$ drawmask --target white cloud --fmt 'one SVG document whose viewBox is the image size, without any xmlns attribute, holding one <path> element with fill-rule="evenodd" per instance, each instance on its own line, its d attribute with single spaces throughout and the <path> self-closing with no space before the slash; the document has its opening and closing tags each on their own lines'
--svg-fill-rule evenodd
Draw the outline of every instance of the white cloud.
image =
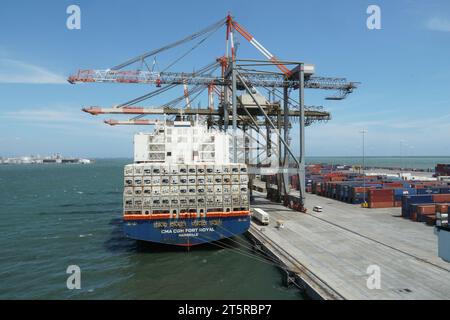
<svg viewBox="0 0 450 320">
<path fill-rule="evenodd" d="M 0 83 L 15 83 L 38 84 L 60 84 L 67 83 L 66 78 L 62 75 L 57 74 L 51 71 L 39 66 L 12 59 L 0 58 Z"/>
<path fill-rule="evenodd" d="M 430 19 L 429 19 L 426 24 L 426 26 L 429 30 L 446 32 L 450 32 L 450 20 L 435 17 Z"/>
<path fill-rule="evenodd" d="M 65 135 L 106 137 L 111 138 L 118 138 L 131 139 L 133 133 L 140 131 L 148 130 L 148 128 L 137 127 L 133 126 L 116 126 L 112 127 L 102 122 L 106 117 L 100 117 L 92 116 L 81 111 L 79 107 L 61 106 L 56 106 L 52 108 L 26 108 L 13 111 L 8 111 L 0 112 L 0 121 L 12 123 L 17 127 L 22 126 L 29 129 L 32 127 L 49 129 Z"/>
<path fill-rule="evenodd" d="M 88 122 L 87 119 L 83 119 L 82 112 L 78 109 L 54 108 L 46 108 L 44 109 L 23 109 L 15 111 L 4 112 L 0 114 L 0 118 L 1 117 L 14 120 L 25 121 L 32 121 L 44 123 L 67 123 L 84 122 Z"/>
</svg>

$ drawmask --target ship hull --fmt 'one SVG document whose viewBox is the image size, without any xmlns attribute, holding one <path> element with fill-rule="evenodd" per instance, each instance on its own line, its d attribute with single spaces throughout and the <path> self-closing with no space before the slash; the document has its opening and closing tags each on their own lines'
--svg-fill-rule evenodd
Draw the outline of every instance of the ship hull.
<svg viewBox="0 0 450 320">
<path fill-rule="evenodd" d="M 207 217 L 200 219 L 187 218 L 185 219 L 162 219 L 158 220 L 150 219 L 124 219 L 124 232 L 127 237 L 137 240 L 166 244 L 181 246 L 192 246 L 215 241 L 241 234 L 247 231 L 250 225 L 250 216 L 235 216 L 233 217 Z M 170 227 L 171 223 L 175 221 L 186 225 L 181 227 Z M 162 223 L 166 227 L 161 227 Z M 199 225 L 199 221 L 203 222 Z"/>
</svg>

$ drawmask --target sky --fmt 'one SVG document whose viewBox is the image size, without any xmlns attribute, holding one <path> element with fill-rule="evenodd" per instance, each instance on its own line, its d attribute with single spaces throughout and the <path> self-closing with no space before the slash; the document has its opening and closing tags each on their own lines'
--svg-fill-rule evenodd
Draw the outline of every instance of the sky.
<svg viewBox="0 0 450 320">
<path fill-rule="evenodd" d="M 43 1 L 3 0 L 0 5 L 0 156 L 61 153 L 68 156 L 97 157 L 132 157 L 132 133 L 142 131 L 144 127 L 108 126 L 101 121 L 112 116 L 92 116 L 79 110 L 87 106 L 110 106 L 125 102 L 153 90 L 154 85 L 132 84 L 68 84 L 65 79 L 79 69 L 107 69 L 149 50 L 161 47 L 199 30 L 225 17 L 229 12 L 261 43 L 280 59 L 304 61 L 316 65 L 316 75 L 346 78 L 360 83 L 358 89 L 341 102 L 323 99 L 331 92 L 305 90 L 305 105 L 322 105 L 333 116 L 329 122 L 314 124 L 306 128 L 306 153 L 310 156 L 359 156 L 363 150 L 361 130 L 365 129 L 365 153 L 369 156 L 395 156 L 401 154 L 411 156 L 450 155 L 450 1 L 379 0 L 317 1 L 208 1 L 204 0 L 188 1 L 115 1 L 97 0 L 81 1 L 49 0 Z M 217 32 L 196 50 L 174 66 L 171 70 L 189 72 L 205 65 L 225 53 L 225 28 Z M 81 30 L 67 29 L 67 6 L 78 5 L 81 11 Z M 264 58 L 243 37 L 237 37 L 239 58 Z M 367 6 L 378 5 L 381 11 L 381 29 L 367 29 Z M 191 43 L 186 46 L 156 57 L 157 68 L 162 68 L 191 47 Z M 145 102 L 148 106 L 161 104 L 182 93 L 180 87 L 166 96 Z M 292 129 L 292 145 L 298 151 L 297 123 Z"/>
</svg>

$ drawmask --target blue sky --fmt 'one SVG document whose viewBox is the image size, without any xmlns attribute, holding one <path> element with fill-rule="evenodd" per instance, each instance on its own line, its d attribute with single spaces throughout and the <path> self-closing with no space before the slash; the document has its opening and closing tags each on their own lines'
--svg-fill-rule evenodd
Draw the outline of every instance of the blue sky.
<svg viewBox="0 0 450 320">
<path fill-rule="evenodd" d="M 94 157 L 130 157 L 132 153 L 132 133 L 143 127 L 110 127 L 102 123 L 103 116 L 94 117 L 80 111 L 81 107 L 92 105 L 111 106 L 151 91 L 155 87 L 147 85 L 69 85 L 64 79 L 80 68 L 108 68 L 146 51 L 168 44 L 215 22 L 231 11 L 237 21 L 252 33 L 263 45 L 280 58 L 290 60 L 302 60 L 316 65 L 317 75 L 345 77 L 350 80 L 361 82 L 360 88 L 343 101 L 324 101 L 326 93 L 306 90 L 306 104 L 323 106 L 333 114 L 329 123 L 317 124 L 307 128 L 307 154 L 313 156 L 335 155 L 348 156 L 361 154 L 361 129 L 368 129 L 366 153 L 370 155 L 398 155 L 402 140 L 405 155 L 450 155 L 450 2 L 446 1 L 287 1 L 230 1 L 60 1 L 5 1 L 0 3 L 0 156 L 8 156 L 60 152 L 66 155 Z M 225 43 L 225 30 L 221 30 L 191 55 L 171 70 L 190 71 L 205 65 L 224 53 Z M 67 30 L 66 25 L 66 9 L 71 3 L 81 7 L 81 30 Z M 381 7 L 381 30 L 369 30 L 366 26 L 368 4 L 375 4 Z M 240 37 L 239 57 L 261 58 L 260 53 Z M 156 59 L 161 66 L 189 48 L 189 45 Z M 151 101 L 152 105 L 170 100 L 170 95 Z M 298 141 L 294 136 L 293 146 L 298 149 Z"/>
</svg>

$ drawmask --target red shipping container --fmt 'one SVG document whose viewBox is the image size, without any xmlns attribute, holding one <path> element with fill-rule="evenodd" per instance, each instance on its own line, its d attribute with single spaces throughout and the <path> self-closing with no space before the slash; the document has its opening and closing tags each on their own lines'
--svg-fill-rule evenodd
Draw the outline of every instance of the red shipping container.
<svg viewBox="0 0 450 320">
<path fill-rule="evenodd" d="M 432 204 L 428 205 L 423 205 L 417 206 L 417 213 L 421 215 L 430 214 L 435 214 L 436 210 L 436 206 L 435 204 Z"/>
<path fill-rule="evenodd" d="M 375 190 L 370 190 L 369 193 L 373 195 L 379 195 L 388 196 L 393 195 L 393 190 L 391 189 L 373 189 Z"/>
<path fill-rule="evenodd" d="M 448 204 L 436 204 L 436 212 L 444 213 L 448 213 L 449 208 Z"/>
<path fill-rule="evenodd" d="M 433 201 L 437 203 L 450 202 L 450 194 L 433 194 L 432 197 L 433 197 Z"/>
<path fill-rule="evenodd" d="M 370 202 L 369 200 L 369 204 L 368 202 L 370 208 L 388 208 L 393 207 L 393 203 L 392 201 L 382 202 Z"/>
<path fill-rule="evenodd" d="M 435 225 L 436 220 L 436 216 L 426 216 L 425 219 L 425 221 L 427 225 L 431 225 L 431 226 Z"/>
<path fill-rule="evenodd" d="M 385 183 L 382 185 L 386 188 L 403 188 L 403 183 L 389 182 L 390 183 Z"/>
</svg>

